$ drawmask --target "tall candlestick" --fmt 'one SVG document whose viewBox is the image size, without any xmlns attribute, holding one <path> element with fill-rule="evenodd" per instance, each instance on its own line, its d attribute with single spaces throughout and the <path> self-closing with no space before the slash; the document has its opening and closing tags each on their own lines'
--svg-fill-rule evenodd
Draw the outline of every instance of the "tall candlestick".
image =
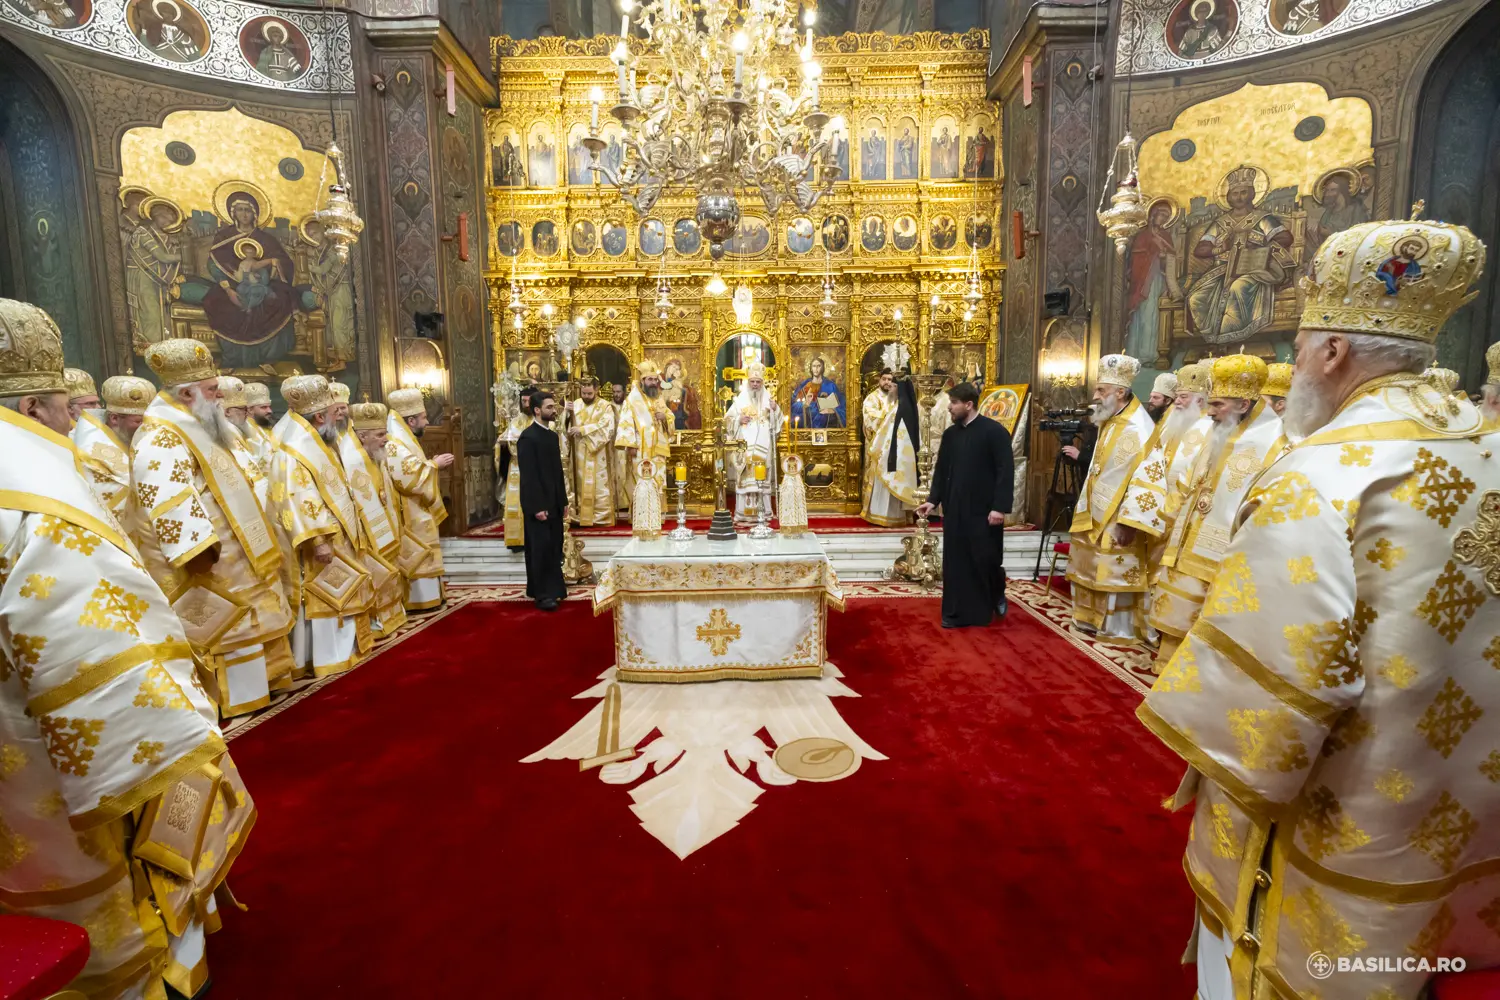
<svg viewBox="0 0 1500 1000">
<path fill-rule="evenodd" d="M 743 53 L 737 53 L 736 58 L 734 76 L 734 83 L 737 87 L 743 84 L 744 57 Z"/>
<path fill-rule="evenodd" d="M 675 482 L 685 482 L 687 477 L 687 468 L 685 462 L 678 462 L 675 467 Z"/>
</svg>

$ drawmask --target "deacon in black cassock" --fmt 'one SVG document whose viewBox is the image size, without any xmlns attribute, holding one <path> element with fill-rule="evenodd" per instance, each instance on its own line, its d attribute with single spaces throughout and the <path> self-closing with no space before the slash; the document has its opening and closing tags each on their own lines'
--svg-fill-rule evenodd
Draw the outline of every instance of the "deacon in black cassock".
<svg viewBox="0 0 1500 1000">
<path fill-rule="evenodd" d="M 927 512 L 941 504 L 944 512 L 942 625 L 951 628 L 989 624 L 996 615 L 1004 616 L 1007 606 L 1002 565 L 1004 515 L 1011 510 L 1013 497 L 1013 455 L 1010 433 L 999 423 L 977 412 L 978 392 L 971 383 L 960 382 L 949 391 L 949 409 L 954 423 L 943 435 L 928 501 L 920 511 Z"/>
<path fill-rule="evenodd" d="M 558 436 L 549 427 L 559 411 L 551 393 L 537 392 L 532 397 L 533 422 L 519 436 L 517 445 L 520 479 L 520 503 L 526 523 L 524 552 L 527 580 L 526 594 L 543 610 L 554 610 L 567 593 L 562 571 L 564 518 L 568 515 L 566 489 Z"/>
</svg>

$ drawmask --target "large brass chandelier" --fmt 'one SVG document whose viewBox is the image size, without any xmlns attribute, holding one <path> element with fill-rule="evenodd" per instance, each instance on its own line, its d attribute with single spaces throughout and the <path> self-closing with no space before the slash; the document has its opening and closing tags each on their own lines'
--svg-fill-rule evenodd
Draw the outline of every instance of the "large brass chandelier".
<svg viewBox="0 0 1500 1000">
<path fill-rule="evenodd" d="M 584 142 L 591 153 L 591 169 L 602 175 L 641 216 L 647 216 L 664 192 L 683 188 L 697 193 L 696 220 L 715 260 L 740 225 L 739 191 L 757 190 L 766 210 L 774 216 L 785 201 L 806 212 L 831 190 L 839 172 L 822 131 L 830 117 L 819 109 L 820 66 L 813 54 L 814 6 L 785 0 L 622 0 L 622 31 L 612 56 L 617 68 L 618 102 L 609 112 L 622 124 L 622 155 L 616 162 L 600 161 L 606 142 L 599 137 L 598 112 L 603 93 L 594 91 L 593 128 Z M 627 42 L 633 23 L 646 42 L 644 54 L 632 52 Z M 798 7 L 805 35 L 799 34 Z"/>
</svg>

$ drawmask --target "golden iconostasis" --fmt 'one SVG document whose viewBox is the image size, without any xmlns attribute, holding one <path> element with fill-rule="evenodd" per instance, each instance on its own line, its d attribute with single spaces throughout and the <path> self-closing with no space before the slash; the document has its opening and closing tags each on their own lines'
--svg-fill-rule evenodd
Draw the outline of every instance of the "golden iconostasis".
<svg viewBox="0 0 1500 1000">
<path fill-rule="evenodd" d="M 502 103 L 487 113 L 489 280 L 496 368 L 550 382 L 556 374 L 550 334 L 562 320 L 579 321 L 590 369 L 603 382 L 628 383 L 633 363 L 647 357 L 660 364 L 678 432 L 674 453 L 704 455 L 705 431 L 716 426 L 732 390 L 723 372 L 759 360 L 773 369 L 774 388 L 792 427 L 790 443 L 806 462 L 809 502 L 821 511 L 858 511 L 862 470 L 859 410 L 887 345 L 899 340 L 910 350 L 913 368 L 930 364 L 956 375 L 994 381 L 998 344 L 999 109 L 985 98 L 988 33 L 964 34 L 854 35 L 817 39 L 817 57 L 823 68 L 822 108 L 832 117 L 823 130 L 844 178 L 808 212 L 767 213 L 756 192 L 740 192 L 741 223 L 716 264 L 694 220 L 696 191 L 668 191 L 644 219 L 588 167 L 593 88 L 612 89 L 616 71 L 608 56 L 613 38 L 494 40 Z M 620 126 L 605 113 L 600 116 L 601 161 L 618 164 L 623 156 Z M 741 285 L 749 289 L 753 301 L 742 322 L 730 300 Z M 519 329 L 509 308 L 512 282 L 519 284 L 525 309 Z M 984 300 L 973 307 L 962 298 L 976 270 Z M 711 502 L 711 486 L 699 475 L 692 496 L 699 505 Z M 716 274 L 727 289 L 717 296 L 705 289 Z M 664 278 L 670 307 L 657 306 Z"/>
</svg>

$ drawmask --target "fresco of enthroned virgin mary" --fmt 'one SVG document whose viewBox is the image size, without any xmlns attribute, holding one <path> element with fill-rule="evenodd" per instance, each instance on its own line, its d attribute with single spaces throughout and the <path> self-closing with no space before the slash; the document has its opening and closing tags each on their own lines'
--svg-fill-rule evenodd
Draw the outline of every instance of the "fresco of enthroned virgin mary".
<svg viewBox="0 0 1500 1000">
<path fill-rule="evenodd" d="M 271 220 L 265 196 L 243 184 L 224 195 L 220 214 L 227 219 L 209 239 L 206 275 L 185 281 L 181 298 L 187 303 L 201 305 L 208 323 L 219 340 L 223 368 L 257 367 L 284 359 L 295 347 L 294 315 L 298 310 L 309 311 L 318 306 L 317 296 L 306 286 L 294 286 L 296 265 L 276 232 L 263 227 Z"/>
<path fill-rule="evenodd" d="M 1296 265 L 1291 253 L 1293 234 L 1280 218 L 1259 206 L 1270 185 L 1265 171 L 1244 164 L 1230 172 L 1220 185 L 1220 202 L 1223 210 L 1203 231 L 1192 250 L 1187 291 L 1188 330 L 1212 343 L 1242 341 L 1256 334 L 1272 323 L 1275 293 L 1293 278 Z"/>
</svg>

